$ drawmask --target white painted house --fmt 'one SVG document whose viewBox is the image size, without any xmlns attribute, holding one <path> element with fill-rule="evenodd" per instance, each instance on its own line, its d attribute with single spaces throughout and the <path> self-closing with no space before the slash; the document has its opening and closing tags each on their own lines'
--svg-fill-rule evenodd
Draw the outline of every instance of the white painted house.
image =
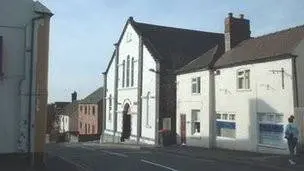
<svg viewBox="0 0 304 171">
<path fill-rule="evenodd" d="M 39 2 L 35 2 L 31 0 L 1 0 L 0 3 L 0 118 L 0 153 L 22 153 L 27 152 L 35 154 L 35 158 L 43 155 L 44 149 L 47 106 L 47 89 L 48 67 L 49 24 L 50 18 L 53 14 L 44 6 Z"/>
<path fill-rule="evenodd" d="M 64 133 L 70 131 L 69 129 L 70 127 L 70 117 L 67 115 L 61 115 L 57 116 L 59 117 L 58 119 L 59 133 Z"/>
<path fill-rule="evenodd" d="M 303 80 L 299 78 L 304 74 L 303 70 L 304 52 L 303 48 L 304 42 L 304 26 L 300 26 L 254 38 L 250 38 L 249 20 L 243 18 L 243 14 L 237 19 L 230 14 L 225 20 L 225 47 L 226 51 L 210 68 L 203 66 L 189 73 L 182 71 L 177 77 L 177 133 L 179 142 L 195 146 L 215 147 L 260 152 L 283 153 L 288 153 L 288 148 L 286 140 L 284 138 L 284 130 L 287 123 L 287 118 L 291 115 L 295 115 L 297 123 L 300 129 L 300 150 L 303 149 L 303 131 L 304 111 L 299 109 L 304 106 L 303 96 Z M 185 127 L 185 132 L 179 131 L 182 127 Z M 200 91 L 194 88 L 200 86 Z M 179 119 L 185 115 L 185 120 Z M 200 78 L 199 85 L 196 80 Z"/>
<path fill-rule="evenodd" d="M 223 34 L 213 33 L 168 27 L 135 22 L 131 16 L 125 26 L 116 46 L 115 50 L 104 75 L 105 97 L 104 106 L 104 132 L 103 141 L 114 141 L 112 142 L 124 141 L 125 139 L 132 140 L 142 143 L 158 144 L 158 129 L 167 128 L 175 132 L 175 124 L 176 96 L 175 75 L 174 71 L 197 57 L 224 40 Z"/>
</svg>

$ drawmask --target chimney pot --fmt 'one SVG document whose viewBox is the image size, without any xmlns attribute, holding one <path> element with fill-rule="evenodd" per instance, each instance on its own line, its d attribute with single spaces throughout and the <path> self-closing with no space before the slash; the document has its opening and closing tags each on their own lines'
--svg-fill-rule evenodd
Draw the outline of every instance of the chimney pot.
<svg viewBox="0 0 304 171">
<path fill-rule="evenodd" d="M 244 19 L 244 14 L 240 14 L 240 19 Z"/>
<path fill-rule="evenodd" d="M 228 15 L 230 18 L 233 17 L 233 13 L 231 12 L 229 12 Z"/>
</svg>

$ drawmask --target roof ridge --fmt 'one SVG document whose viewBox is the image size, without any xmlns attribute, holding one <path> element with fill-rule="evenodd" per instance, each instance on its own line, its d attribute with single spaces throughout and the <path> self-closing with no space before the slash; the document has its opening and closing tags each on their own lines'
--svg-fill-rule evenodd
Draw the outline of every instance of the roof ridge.
<svg viewBox="0 0 304 171">
<path fill-rule="evenodd" d="M 142 24 L 152 26 L 160 27 L 169 29 L 173 29 L 187 31 L 197 32 L 211 34 L 215 34 L 222 35 L 225 33 L 221 33 L 213 32 L 205 31 L 190 29 L 178 27 L 167 26 L 155 24 L 153 24 L 142 22 L 138 22 L 133 20 L 134 23 L 138 24 Z"/>
<path fill-rule="evenodd" d="M 287 32 L 291 30 L 297 29 L 303 27 L 304 27 L 304 24 L 300 25 L 299 25 L 292 27 L 291 27 L 284 29 L 269 33 L 255 37 L 252 38 L 254 39 L 263 38 L 269 36 L 279 34 L 285 32 Z M 251 40 L 249 39 L 248 39 L 246 40 Z"/>
</svg>

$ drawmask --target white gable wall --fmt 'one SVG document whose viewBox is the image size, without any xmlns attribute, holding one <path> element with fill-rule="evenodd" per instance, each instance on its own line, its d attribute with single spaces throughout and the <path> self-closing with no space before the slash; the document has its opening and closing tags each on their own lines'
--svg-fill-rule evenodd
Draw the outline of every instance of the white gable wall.
<svg viewBox="0 0 304 171">
<path fill-rule="evenodd" d="M 200 146 L 209 147 L 209 111 L 210 113 L 209 104 L 209 71 L 201 71 L 179 75 L 177 77 L 177 105 L 176 120 L 177 118 L 176 128 L 178 137 L 177 142 L 180 142 L 181 130 L 180 126 L 181 124 L 180 120 L 181 118 L 181 114 L 186 114 L 186 144 L 192 146 Z M 200 135 L 192 135 L 192 110 L 200 110 Z M 200 77 L 201 81 L 201 89 L 200 94 L 192 94 L 192 78 L 197 78 L 195 77 Z"/>
<path fill-rule="evenodd" d="M 113 59 L 112 64 L 111 62 L 110 67 L 107 74 L 107 84 L 106 101 L 106 113 L 105 111 L 106 117 L 106 124 L 105 129 L 107 133 L 112 133 L 111 131 L 109 132 L 108 130 L 112 130 L 113 132 L 113 119 L 114 111 L 113 113 L 114 99 L 113 101 L 114 93 L 114 82 L 115 68 L 114 63 L 115 65 L 115 59 Z M 109 104 L 110 96 L 111 94 L 112 100 L 112 104 L 111 111 Z M 111 118 L 109 117 L 111 114 Z"/>
<path fill-rule="evenodd" d="M 121 42 L 119 46 L 119 54 L 118 83 L 118 104 L 117 111 L 118 109 L 117 123 L 117 130 L 118 132 L 122 132 L 123 122 L 123 113 L 122 113 L 125 103 L 129 103 L 130 107 L 131 121 L 131 135 L 137 135 L 137 104 L 133 104 L 137 102 L 137 78 L 138 74 L 137 70 L 138 70 L 139 38 L 137 34 L 133 28 L 130 24 L 128 24 L 123 36 Z M 126 87 L 127 71 L 127 56 L 131 57 L 130 58 L 130 68 L 129 83 L 129 87 Z M 135 85 L 131 86 L 131 67 L 132 59 L 133 57 L 135 62 L 134 65 L 134 84 Z M 123 69 L 123 60 L 125 60 L 125 87 L 122 87 Z"/>
<path fill-rule="evenodd" d="M 152 139 L 156 138 L 155 137 L 155 117 L 156 111 L 155 102 L 156 96 L 155 92 L 156 88 L 156 73 L 154 72 L 149 71 L 149 69 L 153 69 L 155 71 L 157 70 L 156 65 L 156 63 L 154 59 L 151 55 L 146 46 L 144 46 L 143 49 L 143 74 L 142 95 L 142 137 Z M 147 95 L 149 91 L 149 99 L 147 103 Z"/>
<path fill-rule="evenodd" d="M 242 150 L 259 151 L 263 150 L 282 153 L 287 152 L 287 145 L 283 144 L 280 148 L 283 149 L 271 148 L 265 148 L 258 145 L 259 128 L 257 125 L 257 112 L 265 112 L 282 113 L 284 114 L 283 121 L 286 126 L 287 120 L 290 114 L 293 114 L 293 99 L 292 76 L 291 59 L 285 59 L 276 61 L 239 66 L 230 68 L 220 69 L 220 75 L 215 76 L 216 106 L 216 112 L 221 113 L 235 113 L 236 123 L 236 139 L 217 137 L 217 146 L 220 147 Z M 241 69 L 250 69 L 250 90 L 237 90 L 237 71 Z M 282 89 L 282 77 L 281 73 L 274 73 L 269 70 L 279 70 L 283 67 L 285 71 L 284 78 L 284 89 Z"/>
</svg>

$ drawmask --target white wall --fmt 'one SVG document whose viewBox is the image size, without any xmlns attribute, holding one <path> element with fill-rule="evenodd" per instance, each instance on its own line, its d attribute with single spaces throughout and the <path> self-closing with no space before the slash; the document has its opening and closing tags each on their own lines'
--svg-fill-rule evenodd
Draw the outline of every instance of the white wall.
<svg viewBox="0 0 304 171">
<path fill-rule="evenodd" d="M 65 115 L 59 115 L 59 132 L 61 133 L 68 132 L 69 130 L 70 123 L 70 119 L 69 116 Z"/>
<path fill-rule="evenodd" d="M 226 112 L 232 112 L 236 114 L 236 139 L 217 138 L 217 146 L 219 147 L 243 150 L 255 151 L 264 150 L 275 152 L 284 153 L 287 149 L 280 150 L 275 148 L 266 148 L 258 146 L 258 141 L 257 112 L 265 112 L 284 113 L 284 123 L 287 124 L 287 119 L 293 112 L 293 101 L 292 78 L 291 60 L 289 59 L 282 60 L 262 63 L 234 67 L 230 68 L 220 69 L 220 75 L 215 76 L 216 106 L 216 111 L 221 113 Z M 237 90 L 237 79 L 236 74 L 239 69 L 250 69 L 250 90 Z M 283 67 L 285 71 L 284 78 L 284 89 L 282 89 L 282 78 L 281 73 L 274 73 L 269 70 L 279 70 Z M 287 148 L 286 144 L 281 147 Z"/>
<path fill-rule="evenodd" d="M 139 40 L 139 36 L 138 35 L 130 24 L 128 24 L 119 47 L 118 75 L 118 103 L 117 112 L 118 110 L 117 119 L 117 131 L 118 133 L 122 132 L 123 123 L 122 122 L 123 118 L 123 114 L 122 112 L 125 104 L 129 103 L 130 107 L 131 123 L 131 135 L 136 136 L 137 134 L 137 93 L 138 71 Z M 150 53 L 144 45 L 143 50 L 143 83 L 142 90 L 143 96 L 146 96 L 149 91 L 150 93 L 149 108 L 150 120 L 149 125 L 146 125 L 146 113 L 147 109 L 146 101 L 147 100 L 143 99 L 142 116 L 142 136 L 145 138 L 154 139 L 155 131 L 155 80 L 156 76 L 154 72 L 149 71 L 150 68 L 156 70 L 156 65 L 154 60 Z M 128 54 L 130 57 L 130 71 L 131 67 L 132 58 L 134 58 L 134 84 L 135 85 L 131 86 L 131 71 L 130 74 L 130 83 L 129 87 L 126 87 L 126 79 L 125 82 L 125 87 L 122 87 L 123 71 L 123 60 L 125 60 L 125 69 L 127 69 L 127 58 Z M 107 89 L 108 87 L 107 98 L 108 98 L 110 94 L 114 95 L 114 61 L 113 61 L 107 75 Z M 110 122 L 108 119 L 109 106 L 107 101 L 107 105 L 106 116 L 107 117 L 106 124 L 106 129 L 113 130 L 113 119 Z M 125 79 L 127 78 L 127 74 L 125 72 Z M 127 38 L 131 37 L 131 40 Z M 110 133 L 109 131 L 106 133 Z"/>
<path fill-rule="evenodd" d="M 139 37 L 133 28 L 130 24 L 128 24 L 122 39 L 119 46 L 119 54 L 118 83 L 118 104 L 117 111 L 118 109 L 117 126 L 117 130 L 118 132 L 122 132 L 122 128 L 123 114 L 122 112 L 125 104 L 127 103 L 130 105 L 131 123 L 131 135 L 137 135 L 137 105 L 133 104 L 137 102 L 137 90 L 138 66 L 139 44 Z M 126 87 L 126 82 L 127 74 L 125 71 L 125 87 L 122 87 L 123 69 L 123 60 L 125 60 L 125 70 L 127 70 L 127 56 L 131 57 L 130 58 L 130 70 L 129 83 L 129 87 Z M 132 59 L 133 57 L 135 62 L 134 65 L 134 84 L 135 85 L 131 86 L 131 65 Z M 128 37 L 132 38 L 130 39 L 126 38 Z"/>
<path fill-rule="evenodd" d="M 151 55 L 146 46 L 144 46 L 143 49 L 143 74 L 142 95 L 142 137 L 143 137 L 151 139 L 155 139 L 155 124 L 156 108 L 155 104 L 156 98 L 155 89 L 156 91 L 156 73 L 149 71 L 149 69 L 157 70 L 156 67 L 156 63 L 154 59 Z M 148 106 L 146 97 L 149 91 L 149 97 Z M 148 117 L 147 116 L 147 109 L 148 111 Z M 148 121 L 147 123 L 147 117 Z"/>
<path fill-rule="evenodd" d="M 209 147 L 209 89 L 209 71 L 200 71 L 196 72 L 178 75 L 177 78 L 177 99 L 176 120 L 177 118 L 176 128 L 178 136 L 178 142 L 180 142 L 181 129 L 180 126 L 180 114 L 186 114 L 186 144 L 193 146 L 200 146 Z M 191 110 L 200 110 L 200 135 L 192 135 L 191 132 Z M 197 77 L 201 77 L 201 94 L 192 94 L 192 79 Z"/>
<path fill-rule="evenodd" d="M 32 9 L 33 1 L 29 0 L 1 0 L 0 5 L 0 36 L 3 36 L 3 46 L 4 50 L 3 54 L 4 64 L 4 77 L 0 81 L 0 95 L 0 139 L 5 140 L 1 142 L 0 149 L 0 153 L 21 152 L 25 152 L 27 149 L 27 131 L 28 99 L 28 95 L 29 57 L 30 54 L 25 52 L 25 48 L 30 48 L 30 37 L 31 19 L 34 15 Z M 33 104 L 32 109 L 35 109 L 35 104 Z"/>
<path fill-rule="evenodd" d="M 106 99 L 106 113 L 105 111 L 106 117 L 106 122 L 105 129 L 108 130 L 113 130 L 113 123 L 114 125 L 113 119 L 114 111 L 113 113 L 114 99 L 113 101 L 114 95 L 114 89 L 115 65 L 115 60 L 114 58 L 110 66 L 109 70 L 107 74 L 107 82 Z M 109 99 L 111 94 L 112 100 L 112 108 L 113 109 L 109 110 Z M 109 118 L 109 113 L 111 113 L 111 118 Z"/>
</svg>

